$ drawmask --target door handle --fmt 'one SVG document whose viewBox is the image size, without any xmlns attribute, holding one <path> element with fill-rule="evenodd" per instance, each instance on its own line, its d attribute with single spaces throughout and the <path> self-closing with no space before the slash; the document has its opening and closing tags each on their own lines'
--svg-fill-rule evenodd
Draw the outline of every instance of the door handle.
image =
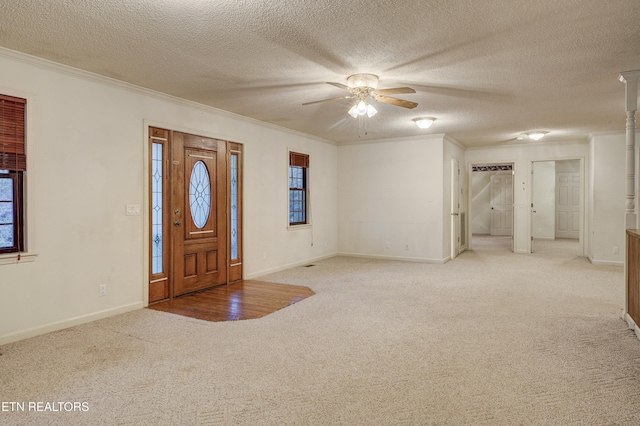
<svg viewBox="0 0 640 426">
<path fill-rule="evenodd" d="M 179 220 L 175 221 L 174 224 L 175 226 L 179 226 L 181 225 L 181 221 Z"/>
<path fill-rule="evenodd" d="M 460 214 L 458 213 L 451 213 L 452 216 L 457 216 Z"/>
</svg>

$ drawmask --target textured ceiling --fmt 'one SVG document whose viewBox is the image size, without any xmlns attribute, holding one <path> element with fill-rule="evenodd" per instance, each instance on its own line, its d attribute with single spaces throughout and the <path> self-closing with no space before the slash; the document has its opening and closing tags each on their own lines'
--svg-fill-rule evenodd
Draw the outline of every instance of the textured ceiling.
<svg viewBox="0 0 640 426">
<path fill-rule="evenodd" d="M 548 140 L 585 139 L 591 132 L 625 130 L 624 85 L 617 80 L 619 72 L 640 69 L 640 0 L 405 0 L 383 1 L 349 0 L 108 0 L 0 0 L 0 46 L 15 50 L 338 142 L 439 133 L 445 133 L 469 147 L 504 143 L 529 130 L 549 130 Z M 346 76 L 364 72 L 380 76 L 379 89 L 410 85 L 417 93 L 397 96 L 420 104 L 413 110 L 377 103 L 378 114 L 370 119 L 354 119 L 347 115 L 349 100 L 336 100 L 302 107 L 303 103 L 347 94 L 325 82 L 346 83 Z M 411 120 L 419 116 L 435 116 L 438 121 L 427 131 L 418 129 Z"/>
</svg>

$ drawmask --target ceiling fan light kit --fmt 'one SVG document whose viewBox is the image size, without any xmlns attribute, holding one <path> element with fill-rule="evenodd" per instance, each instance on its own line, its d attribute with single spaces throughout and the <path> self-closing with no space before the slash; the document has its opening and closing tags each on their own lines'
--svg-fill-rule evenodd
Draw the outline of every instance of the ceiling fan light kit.
<svg viewBox="0 0 640 426">
<path fill-rule="evenodd" d="M 360 100 L 359 102 L 352 106 L 352 108 L 347 112 L 354 118 L 358 118 L 356 117 L 367 114 L 368 118 L 373 116 L 378 112 L 372 104 L 367 104 L 364 100 Z"/>
<path fill-rule="evenodd" d="M 430 127 L 436 119 L 437 118 L 429 117 L 417 117 L 419 118 L 414 118 L 413 120 L 417 127 L 421 129 L 426 129 Z"/>
<path fill-rule="evenodd" d="M 366 114 L 369 118 L 373 116 L 377 113 L 376 109 L 370 102 L 371 99 L 380 102 L 411 109 L 415 108 L 418 104 L 414 102 L 387 96 L 388 94 L 415 93 L 414 89 L 407 87 L 400 87 L 387 89 L 377 90 L 378 82 L 379 79 L 377 75 L 365 73 L 351 75 L 347 79 L 347 85 L 334 82 L 328 82 L 326 83 L 343 90 L 348 91 L 351 95 L 326 99 L 304 103 L 303 105 L 308 105 L 323 102 L 344 99 L 352 99 L 356 101 L 348 111 L 349 115 L 355 118 Z"/>
</svg>

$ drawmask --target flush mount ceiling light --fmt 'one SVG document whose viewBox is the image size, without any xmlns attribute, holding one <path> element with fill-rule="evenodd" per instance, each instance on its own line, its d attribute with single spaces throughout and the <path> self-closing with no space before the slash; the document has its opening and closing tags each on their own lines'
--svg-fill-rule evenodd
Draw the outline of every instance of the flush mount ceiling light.
<svg viewBox="0 0 640 426">
<path fill-rule="evenodd" d="M 549 132 L 543 131 L 533 131 L 535 132 L 531 132 L 527 133 L 527 136 L 531 139 L 536 141 L 541 139 Z"/>
<path fill-rule="evenodd" d="M 436 119 L 437 118 L 429 117 L 419 117 L 412 120 L 415 122 L 416 126 L 422 129 L 426 129 L 430 127 Z"/>
</svg>

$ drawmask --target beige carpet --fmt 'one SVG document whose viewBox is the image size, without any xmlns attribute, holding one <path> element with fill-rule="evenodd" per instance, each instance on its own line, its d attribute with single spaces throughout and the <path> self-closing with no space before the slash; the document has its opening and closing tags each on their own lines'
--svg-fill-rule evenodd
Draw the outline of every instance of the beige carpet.
<svg viewBox="0 0 640 426">
<path fill-rule="evenodd" d="M 508 238 L 474 238 L 475 249 L 444 265 L 422 264 L 339 257 L 267 276 L 263 280 L 310 286 L 317 295 L 261 319 L 221 323 L 212 323 L 145 309 L 0 347 L 0 402 L 23 402 L 26 411 L 0 412 L 0 424 L 243 425 L 501 425 L 640 424 L 640 343 L 619 315 L 625 299 L 622 267 L 599 267 L 578 256 L 575 241 L 538 242 L 535 255 L 510 254 Z M 29 402 L 81 402 L 88 411 L 63 412 L 27 412 Z"/>
</svg>

